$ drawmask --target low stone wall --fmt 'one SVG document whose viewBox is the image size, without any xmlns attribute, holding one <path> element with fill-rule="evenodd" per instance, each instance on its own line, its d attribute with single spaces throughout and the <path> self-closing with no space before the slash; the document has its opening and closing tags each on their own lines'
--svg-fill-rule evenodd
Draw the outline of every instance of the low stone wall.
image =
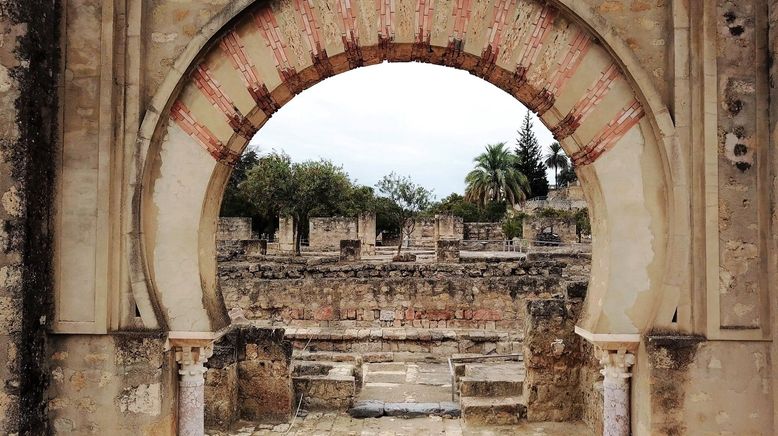
<svg viewBox="0 0 778 436">
<path fill-rule="evenodd" d="M 218 223 L 217 240 L 243 240 L 252 239 L 252 219 L 249 217 L 220 217 Z"/>
<path fill-rule="evenodd" d="M 49 335 L 51 380 L 48 403 L 50 434 L 85 434 L 118 435 L 175 434 L 176 404 L 177 364 L 172 352 L 165 350 L 165 338 L 161 335 L 129 334 L 111 335 Z"/>
<path fill-rule="evenodd" d="M 224 262 L 219 265 L 220 286 L 228 309 L 241 308 L 249 320 L 261 320 L 279 325 L 331 327 L 375 327 L 468 328 L 513 330 L 522 328 L 523 306 L 528 297 L 567 298 L 571 289 L 577 292 L 585 288 L 588 279 L 590 256 L 582 254 L 531 255 L 527 260 L 506 262 L 483 262 L 459 264 L 336 263 L 288 263 L 274 262 L 269 257 L 264 261 Z"/>
<path fill-rule="evenodd" d="M 291 374 L 291 359 L 292 353 L 291 342 L 284 340 L 284 329 L 265 329 L 247 325 L 238 325 L 233 327 L 215 343 L 213 356 L 206 362 L 207 371 L 205 377 L 206 427 L 226 429 L 240 419 L 274 423 L 286 422 L 292 417 L 294 397 Z"/>
<path fill-rule="evenodd" d="M 353 217 L 316 217 L 309 220 L 309 249 L 313 251 L 336 251 L 340 249 L 340 240 L 352 240 L 359 239 L 359 235 L 357 218 Z"/>
<path fill-rule="evenodd" d="M 475 240 L 484 241 L 501 240 L 506 239 L 502 227 L 502 223 L 464 223 L 463 232 L 463 240 Z"/>
<path fill-rule="evenodd" d="M 523 237 L 534 242 L 538 234 L 545 229 L 549 230 L 553 228 L 553 233 L 557 233 L 563 243 L 577 242 L 575 218 L 549 218 L 538 216 L 530 216 L 523 219 Z"/>
</svg>

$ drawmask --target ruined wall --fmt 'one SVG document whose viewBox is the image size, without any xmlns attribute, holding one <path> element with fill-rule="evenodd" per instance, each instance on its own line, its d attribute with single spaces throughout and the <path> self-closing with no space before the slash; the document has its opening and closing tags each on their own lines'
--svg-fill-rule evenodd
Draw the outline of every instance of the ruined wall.
<svg viewBox="0 0 778 436">
<path fill-rule="evenodd" d="M 228 309 L 237 307 L 243 310 L 248 319 L 266 321 L 282 325 L 300 326 L 462 328 L 516 330 L 521 328 L 525 299 L 539 295 L 547 298 L 566 295 L 572 289 L 580 291 L 588 279 L 590 257 L 586 255 L 562 255 L 540 255 L 521 262 L 450 264 L 379 264 L 371 263 L 325 264 L 273 263 L 259 259 L 249 262 L 224 262 L 219 265 L 220 286 Z"/>
<path fill-rule="evenodd" d="M 568 289 L 568 299 L 542 299 L 530 298 L 524 302 L 524 362 L 527 372 L 524 387 L 527 397 L 527 417 L 529 421 L 565 421 L 581 419 L 583 412 L 584 398 L 580 383 L 581 367 L 584 360 L 581 351 L 581 339 L 574 331 L 575 324 L 578 319 L 585 294 L 585 288 Z"/>
<path fill-rule="evenodd" d="M 529 240 L 534 241 L 539 233 L 545 230 L 551 230 L 558 235 L 563 243 L 577 242 L 576 225 L 574 218 L 550 218 L 539 216 L 530 216 L 524 218 L 522 223 L 523 227 L 523 234 L 524 238 Z"/>
<path fill-rule="evenodd" d="M 226 429 L 239 419 L 262 422 L 287 422 L 293 414 L 293 396 L 291 372 L 292 347 L 290 341 L 284 341 L 284 329 L 265 329 L 244 325 L 234 325 L 214 344 L 214 354 L 206 363 L 207 368 L 205 393 L 206 415 L 206 427 Z"/>
<path fill-rule="evenodd" d="M 0 434 L 44 434 L 46 430 L 45 395 L 48 379 L 45 359 L 46 331 L 50 321 L 52 287 L 50 221 L 55 161 L 52 157 L 57 130 L 57 88 L 59 72 L 59 2 L 54 0 L 0 1 L 0 136 L 0 363 Z"/>
<path fill-rule="evenodd" d="M 349 217 L 318 217 L 309 219 L 309 249 L 313 251 L 335 251 L 339 250 L 341 240 L 352 240 L 360 238 L 357 218 Z"/>
<path fill-rule="evenodd" d="M 49 363 L 52 377 L 48 403 L 50 430 L 55 434 L 175 435 L 176 417 L 176 393 L 177 367 L 173 353 L 164 351 L 165 339 L 161 335 L 127 334 L 112 335 L 60 335 L 52 337 L 49 355 Z"/>
<path fill-rule="evenodd" d="M 220 217 L 219 220 L 217 234 L 217 240 L 245 240 L 252 239 L 253 234 L 252 229 L 252 219 L 249 217 Z"/>
<path fill-rule="evenodd" d="M 464 223 L 463 230 L 463 240 L 502 240 L 505 238 L 501 223 Z"/>
</svg>

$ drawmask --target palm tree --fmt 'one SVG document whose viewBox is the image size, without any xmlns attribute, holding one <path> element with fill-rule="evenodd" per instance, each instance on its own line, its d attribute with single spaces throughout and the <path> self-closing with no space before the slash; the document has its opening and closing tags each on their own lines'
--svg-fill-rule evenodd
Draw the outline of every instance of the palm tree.
<svg viewBox="0 0 778 436">
<path fill-rule="evenodd" d="M 464 199 L 484 206 L 488 201 L 495 202 L 504 200 L 511 205 L 525 201 L 529 187 L 528 178 L 516 168 L 516 157 L 502 142 L 491 145 L 486 145 L 485 152 L 474 158 L 475 168 L 464 178 L 467 185 Z"/>
<path fill-rule="evenodd" d="M 558 179 L 558 170 L 560 169 L 564 170 L 569 168 L 570 162 L 559 142 L 553 142 L 550 147 L 550 152 L 545 157 L 544 163 L 549 167 L 553 167 L 555 175 L 554 181 L 557 188 L 559 186 Z"/>
</svg>

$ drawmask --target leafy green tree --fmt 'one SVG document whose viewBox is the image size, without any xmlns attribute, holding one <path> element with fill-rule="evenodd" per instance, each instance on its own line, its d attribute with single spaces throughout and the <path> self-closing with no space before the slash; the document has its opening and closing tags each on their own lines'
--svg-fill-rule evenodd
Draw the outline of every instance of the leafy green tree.
<svg viewBox="0 0 778 436">
<path fill-rule="evenodd" d="M 465 178 L 466 186 L 465 199 L 483 206 L 489 202 L 496 202 L 505 201 L 511 205 L 522 202 L 526 199 L 530 187 L 526 176 L 517 169 L 517 162 L 516 158 L 503 143 L 486 145 L 486 150 L 474 159 L 475 167 Z"/>
<path fill-rule="evenodd" d="M 580 243 L 583 235 L 591 235 L 591 225 L 588 210 L 588 208 L 584 208 L 576 211 L 574 215 L 575 220 L 576 224 L 576 233 L 578 238 L 578 242 Z"/>
<path fill-rule="evenodd" d="M 569 166 L 567 168 L 563 168 L 559 175 L 558 186 L 565 187 L 569 186 L 574 183 L 578 180 L 575 171 L 575 166 L 571 161 Z"/>
<path fill-rule="evenodd" d="M 326 160 L 292 163 L 290 157 L 283 153 L 273 153 L 260 159 L 258 164 L 248 171 L 247 177 L 239 186 L 257 209 L 266 213 L 293 217 L 296 223 L 295 254 L 300 255 L 300 241 L 307 227 L 309 217 L 313 214 L 330 215 L 341 209 L 352 187 L 351 181 L 342 168 Z"/>
<path fill-rule="evenodd" d="M 461 217 L 464 222 L 478 222 L 481 220 L 482 212 L 482 208 L 476 204 L 465 200 L 463 196 L 457 193 L 453 193 L 451 194 L 432 206 L 429 211 L 431 215 L 440 214 L 446 214 Z"/>
<path fill-rule="evenodd" d="M 254 214 L 252 205 L 238 188 L 239 184 L 245 180 L 248 170 L 257 164 L 259 160 L 257 153 L 253 150 L 247 150 L 240 158 L 231 173 L 226 186 L 221 205 L 220 216 L 239 216 L 248 217 Z"/>
<path fill-rule="evenodd" d="M 409 239 L 415 227 L 415 218 L 423 211 L 430 207 L 432 196 L 432 192 L 421 186 L 416 184 L 408 177 L 403 177 L 399 176 L 394 173 L 390 173 L 382 178 L 377 185 L 379 191 L 383 196 L 391 201 L 396 207 L 387 212 L 391 213 L 390 217 L 401 230 Z M 397 254 L 400 255 L 403 243 L 403 239 L 401 236 Z"/>
<path fill-rule="evenodd" d="M 517 144 L 515 149 L 517 170 L 528 179 L 529 189 L 529 197 L 535 197 L 546 196 L 549 190 L 548 183 L 546 176 L 546 167 L 542 159 L 542 151 L 538 141 L 533 131 L 533 124 L 529 110 L 523 119 L 521 127 L 518 132 Z"/>
<path fill-rule="evenodd" d="M 549 153 L 545 155 L 545 165 L 554 169 L 554 180 L 556 187 L 560 187 L 559 178 L 559 169 L 565 170 L 570 166 L 570 162 L 558 141 L 551 144 Z"/>
<path fill-rule="evenodd" d="M 502 228 L 506 239 L 509 240 L 513 239 L 515 237 L 523 237 L 523 221 L 524 215 L 515 215 L 510 217 L 505 218 L 502 222 Z"/>
</svg>

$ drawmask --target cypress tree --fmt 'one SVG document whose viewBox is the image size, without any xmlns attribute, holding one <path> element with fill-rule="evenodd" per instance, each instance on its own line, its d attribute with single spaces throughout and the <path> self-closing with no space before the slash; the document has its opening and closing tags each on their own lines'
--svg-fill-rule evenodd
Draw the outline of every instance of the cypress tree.
<svg viewBox="0 0 778 436">
<path fill-rule="evenodd" d="M 527 198 L 546 196 L 549 190 L 549 185 L 546 175 L 546 166 L 543 161 L 542 150 L 540 145 L 533 131 L 533 124 L 529 110 L 527 111 L 518 134 L 517 143 L 515 150 L 517 158 L 517 167 L 520 172 L 526 176 L 529 182 L 530 192 Z"/>
</svg>

